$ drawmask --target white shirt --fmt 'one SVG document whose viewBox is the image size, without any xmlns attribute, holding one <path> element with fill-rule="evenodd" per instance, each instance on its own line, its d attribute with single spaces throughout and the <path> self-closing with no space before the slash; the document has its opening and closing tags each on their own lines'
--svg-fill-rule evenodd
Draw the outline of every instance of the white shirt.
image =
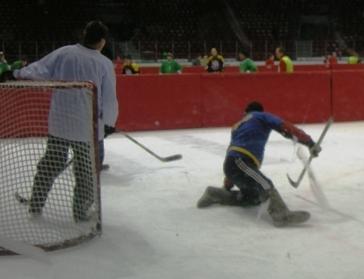
<svg viewBox="0 0 364 279">
<path fill-rule="evenodd" d="M 118 114 L 118 104 L 116 94 L 116 81 L 114 68 L 112 62 L 97 50 L 87 48 L 79 44 L 61 47 L 39 60 L 19 70 L 14 71 L 14 77 L 22 79 L 40 80 L 85 81 L 91 81 L 97 86 L 98 108 L 99 140 L 103 139 L 104 135 L 104 125 L 115 126 Z M 86 142 L 90 140 L 90 123 L 92 115 L 90 100 L 85 94 L 74 94 L 70 91 L 80 91 L 80 89 L 73 89 L 66 92 L 58 90 L 53 94 L 52 98 L 48 124 L 49 134 L 70 140 Z"/>
</svg>

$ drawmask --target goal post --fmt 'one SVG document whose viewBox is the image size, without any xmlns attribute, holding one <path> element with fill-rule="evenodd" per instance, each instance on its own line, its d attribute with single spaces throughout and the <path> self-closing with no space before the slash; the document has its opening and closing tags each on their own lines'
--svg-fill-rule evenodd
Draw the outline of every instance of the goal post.
<svg viewBox="0 0 364 279">
<path fill-rule="evenodd" d="M 97 89 L 92 82 L 32 81 L 17 81 L 0 84 L 0 237 L 39 247 L 47 251 L 73 246 L 101 234 L 101 208 L 98 145 L 99 132 L 98 117 Z M 0 254 L 12 254 L 6 247 L 0 247 Z"/>
</svg>

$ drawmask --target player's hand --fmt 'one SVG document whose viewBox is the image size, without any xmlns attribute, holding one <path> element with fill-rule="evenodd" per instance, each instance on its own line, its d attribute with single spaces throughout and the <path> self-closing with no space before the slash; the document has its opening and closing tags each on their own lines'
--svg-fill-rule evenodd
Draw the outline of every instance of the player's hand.
<svg viewBox="0 0 364 279">
<path fill-rule="evenodd" d="M 106 125 L 104 125 L 104 138 L 105 138 L 110 135 L 114 133 L 115 133 L 116 130 L 115 127 L 110 126 Z"/>
<path fill-rule="evenodd" d="M 225 176 L 223 184 L 223 188 L 229 191 L 234 187 L 234 184 L 226 177 Z"/>
<path fill-rule="evenodd" d="M 309 148 L 310 154 L 314 157 L 318 157 L 319 154 L 322 150 L 322 148 L 318 145 L 315 144 Z"/>
</svg>

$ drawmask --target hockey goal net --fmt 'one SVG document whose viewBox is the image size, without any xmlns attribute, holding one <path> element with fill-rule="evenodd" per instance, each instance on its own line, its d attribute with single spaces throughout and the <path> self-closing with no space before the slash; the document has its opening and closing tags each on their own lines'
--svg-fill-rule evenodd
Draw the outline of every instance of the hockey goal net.
<svg viewBox="0 0 364 279">
<path fill-rule="evenodd" d="M 76 245 L 101 233 L 101 213 L 98 162 L 98 139 L 97 94 L 95 85 L 88 82 L 50 82 L 19 81 L 0 84 L 0 226 L 0 237 L 36 246 L 48 251 Z M 2 244 L 0 248 L 0 254 L 13 253 Z"/>
</svg>

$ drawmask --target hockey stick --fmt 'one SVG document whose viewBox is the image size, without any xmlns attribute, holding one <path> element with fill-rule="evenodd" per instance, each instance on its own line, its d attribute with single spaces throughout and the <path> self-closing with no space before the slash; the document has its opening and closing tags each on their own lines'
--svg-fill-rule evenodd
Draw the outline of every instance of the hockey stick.
<svg viewBox="0 0 364 279">
<path fill-rule="evenodd" d="M 154 157 L 163 162 L 168 162 L 182 159 L 182 155 L 180 154 L 171 155 L 166 157 L 162 157 L 158 155 L 145 146 L 140 143 L 132 137 L 126 133 L 122 131 L 117 131 L 121 133 L 125 136 L 125 137 L 140 147 Z"/>
<path fill-rule="evenodd" d="M 307 161 L 304 166 L 304 167 L 299 176 L 297 180 L 295 182 L 287 173 L 287 177 L 289 181 L 289 182 L 293 187 L 298 188 L 298 187 L 304 176 L 307 170 L 310 165 L 312 160 L 315 157 L 312 155 L 311 154 L 309 158 Z M 331 117 L 330 117 L 325 126 L 318 140 L 315 145 L 316 146 L 320 146 L 328 130 L 333 122 L 333 118 Z"/>
<path fill-rule="evenodd" d="M 14 195 L 17 201 L 22 204 L 27 205 L 30 203 L 30 200 L 22 196 L 16 191 Z"/>
<path fill-rule="evenodd" d="M 311 166 L 309 166 L 307 171 L 309 179 L 310 185 L 311 190 L 316 200 L 320 206 L 321 208 L 326 209 L 330 208 L 329 202 L 324 193 L 321 186 L 316 177 L 313 170 L 312 170 Z M 297 155 L 298 157 L 301 161 L 304 166 L 308 158 L 307 157 L 302 147 L 297 148 Z"/>
</svg>

